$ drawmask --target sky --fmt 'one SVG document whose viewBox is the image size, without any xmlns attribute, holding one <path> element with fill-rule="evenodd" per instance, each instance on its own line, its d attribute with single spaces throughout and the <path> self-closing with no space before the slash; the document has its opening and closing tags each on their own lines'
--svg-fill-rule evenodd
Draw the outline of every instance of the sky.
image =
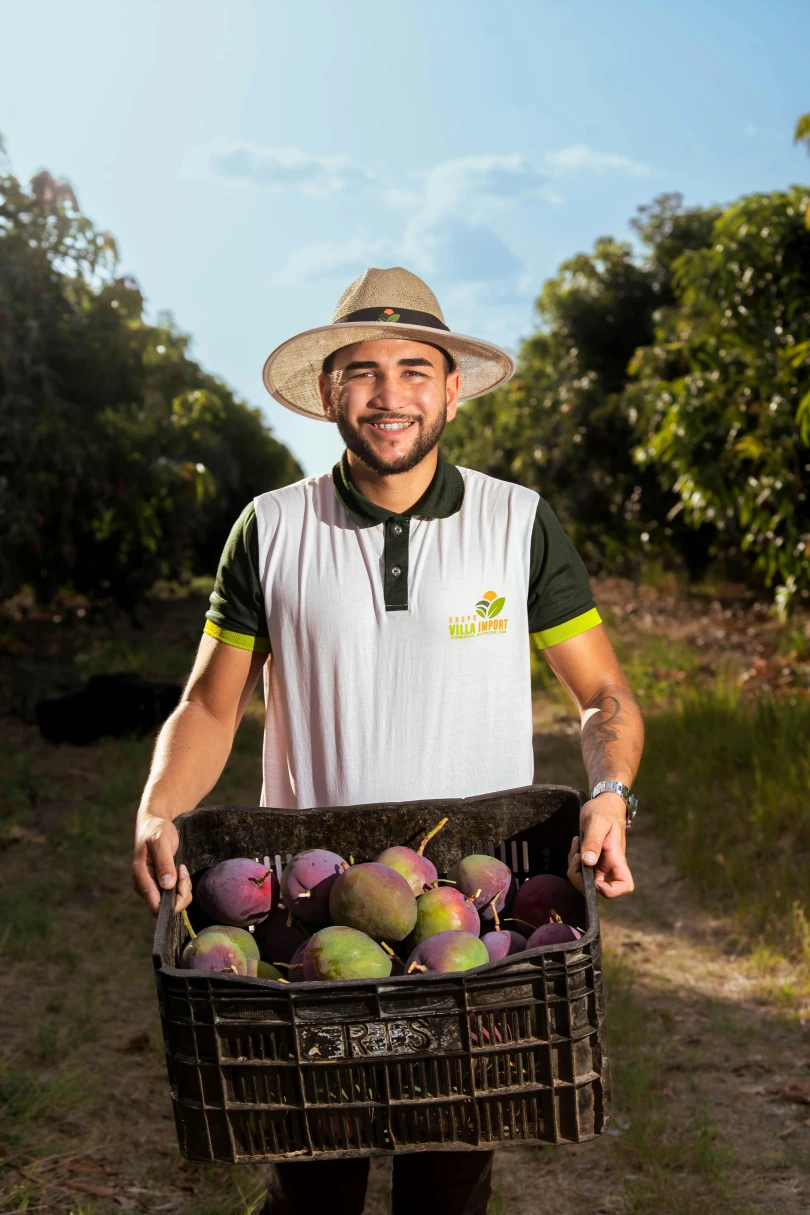
<svg viewBox="0 0 810 1215">
<path fill-rule="evenodd" d="M 497 6 L 490 0 L 412 0 L 398 4 L 376 0 L 117 0 L 0 0 L 4 49 L 0 77 L 0 127 L 15 174 L 24 181 L 43 167 L 72 183 L 84 213 L 117 238 L 123 272 L 138 278 L 152 319 L 166 309 L 193 339 L 192 355 L 262 412 L 278 438 L 290 447 L 308 475 L 328 471 L 343 447 L 332 424 L 297 416 L 272 400 L 261 385 L 261 368 L 271 349 L 295 333 L 328 322 L 344 288 L 368 266 L 404 265 L 431 284 L 451 329 L 499 343 L 513 352 L 536 325 L 533 302 L 560 262 L 607 234 L 629 240 L 628 222 L 636 208 L 663 192 L 680 191 L 691 206 L 810 180 L 810 159 L 791 142 L 796 118 L 810 109 L 810 5 L 804 0 L 564 0 L 530 0 Z"/>
</svg>

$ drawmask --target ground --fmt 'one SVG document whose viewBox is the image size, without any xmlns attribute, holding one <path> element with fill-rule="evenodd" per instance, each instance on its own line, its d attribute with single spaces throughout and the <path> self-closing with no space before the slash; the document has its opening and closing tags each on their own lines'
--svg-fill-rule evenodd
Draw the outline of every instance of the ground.
<svg viewBox="0 0 810 1215">
<path fill-rule="evenodd" d="M 246 1215 L 260 1204 L 262 1168 L 199 1167 L 181 1160 L 175 1144 L 150 958 L 151 922 L 128 888 L 131 821 L 149 755 L 149 741 L 108 741 L 83 749 L 49 747 L 30 724 L 4 717 L 3 830 L 0 858 L 0 1212 L 56 1212 L 102 1215 L 120 1211 L 174 1211 L 197 1215 Z M 575 1212 L 798 1215 L 810 1206 L 810 1049 L 806 1020 L 787 964 L 766 971 L 741 945 L 738 922 L 695 900 L 684 865 L 680 872 L 652 797 L 647 799 L 630 839 L 636 894 L 601 907 L 608 988 L 608 1026 L 615 1091 L 613 1127 L 602 1139 L 581 1146 L 498 1152 L 491 1215 L 542 1209 L 563 1215 Z M 641 701 L 664 702 L 683 681 L 732 674 L 750 687 L 761 681 L 801 688 L 807 673 L 801 652 L 788 660 L 775 644 L 773 619 L 742 595 L 681 599 L 673 591 L 611 583 L 600 587 L 619 649 L 646 644 Z M 181 673 L 199 628 L 197 605 L 158 603 L 146 622 L 163 647 L 150 649 L 129 626 L 85 631 L 72 641 L 81 673 L 133 664 L 150 674 Z M 541 684 L 536 697 L 537 779 L 582 785 L 575 724 L 563 701 Z M 256 802 L 258 791 L 259 706 L 253 707 L 222 780 L 208 801 Z M 11 640 L 61 652 L 46 629 L 21 621 L 8 628 Z M 387 1212 L 386 1161 L 374 1161 L 367 1213 Z"/>
</svg>

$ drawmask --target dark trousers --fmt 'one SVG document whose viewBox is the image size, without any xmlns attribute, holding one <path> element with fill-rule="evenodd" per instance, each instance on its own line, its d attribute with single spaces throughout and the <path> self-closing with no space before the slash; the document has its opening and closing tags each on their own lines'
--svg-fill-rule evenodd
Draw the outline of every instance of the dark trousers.
<svg viewBox="0 0 810 1215">
<path fill-rule="evenodd" d="M 491 1191 L 492 1152 L 472 1151 L 468 1152 L 423 1152 L 394 1156 L 392 1174 L 392 1215 L 425 1215 L 426 1210 L 434 1210 L 440 1215 L 485 1215 Z M 315 1215 L 322 1211 L 330 1215 L 363 1215 L 370 1162 L 368 1158 L 350 1158 L 345 1160 L 328 1160 L 282 1163 L 275 1166 L 270 1176 L 267 1200 L 261 1215 Z"/>
</svg>

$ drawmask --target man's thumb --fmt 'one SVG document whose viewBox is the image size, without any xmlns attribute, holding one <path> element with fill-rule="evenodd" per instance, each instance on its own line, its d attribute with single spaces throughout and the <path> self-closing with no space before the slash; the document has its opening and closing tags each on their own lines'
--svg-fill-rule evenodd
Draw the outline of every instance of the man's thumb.
<svg viewBox="0 0 810 1215">
<path fill-rule="evenodd" d="M 586 836 L 582 846 L 581 855 L 582 863 L 588 866 L 595 866 L 601 854 L 605 833 L 600 834 L 597 830 L 592 829 Z"/>
</svg>

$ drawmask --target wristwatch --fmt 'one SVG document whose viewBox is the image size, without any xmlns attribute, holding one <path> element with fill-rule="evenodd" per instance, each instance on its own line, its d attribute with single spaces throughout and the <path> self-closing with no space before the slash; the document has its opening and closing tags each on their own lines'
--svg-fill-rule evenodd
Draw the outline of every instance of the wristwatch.
<svg viewBox="0 0 810 1215">
<path fill-rule="evenodd" d="M 613 780 L 605 780 L 597 783 L 591 792 L 591 799 L 596 798 L 601 792 L 610 791 L 616 793 L 624 800 L 626 807 L 626 829 L 629 830 L 632 826 L 638 809 L 638 799 L 625 784 L 619 781 Z"/>
</svg>

